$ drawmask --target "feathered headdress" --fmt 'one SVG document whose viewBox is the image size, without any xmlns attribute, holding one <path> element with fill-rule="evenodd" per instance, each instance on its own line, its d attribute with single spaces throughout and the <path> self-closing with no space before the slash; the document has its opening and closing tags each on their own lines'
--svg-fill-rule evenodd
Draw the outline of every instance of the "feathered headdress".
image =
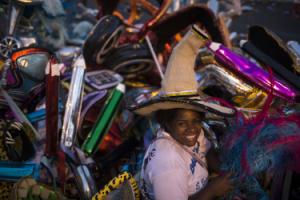
<svg viewBox="0 0 300 200">
<path fill-rule="evenodd" d="M 223 149 L 221 157 L 222 165 L 221 170 L 226 172 L 230 171 L 235 173 L 233 180 L 239 184 L 235 191 L 231 194 L 232 196 L 241 194 L 261 200 L 268 199 L 267 193 L 263 190 L 258 181 L 257 176 L 267 171 L 277 171 L 286 169 L 290 169 L 300 171 L 300 113 L 296 113 L 289 115 L 279 113 L 275 116 L 268 116 L 268 111 L 272 102 L 273 96 L 271 91 L 261 113 L 251 120 L 246 120 L 240 117 L 230 129 L 226 135 L 222 140 L 222 147 Z"/>
</svg>

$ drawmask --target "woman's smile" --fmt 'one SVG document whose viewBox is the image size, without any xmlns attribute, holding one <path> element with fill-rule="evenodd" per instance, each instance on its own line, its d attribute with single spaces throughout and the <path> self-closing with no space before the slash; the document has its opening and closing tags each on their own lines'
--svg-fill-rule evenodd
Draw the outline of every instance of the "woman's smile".
<svg viewBox="0 0 300 200">
<path fill-rule="evenodd" d="M 185 136 L 186 139 L 191 142 L 195 140 L 197 140 L 198 136 L 199 135 L 195 134 L 193 135 Z"/>
<path fill-rule="evenodd" d="M 195 145 L 200 134 L 202 130 L 201 123 L 203 116 L 199 113 L 195 111 L 191 110 L 183 109 L 178 109 L 175 116 L 174 117 L 171 121 L 168 126 L 168 130 L 174 139 L 178 141 L 180 143 L 187 146 L 191 146 Z"/>
</svg>

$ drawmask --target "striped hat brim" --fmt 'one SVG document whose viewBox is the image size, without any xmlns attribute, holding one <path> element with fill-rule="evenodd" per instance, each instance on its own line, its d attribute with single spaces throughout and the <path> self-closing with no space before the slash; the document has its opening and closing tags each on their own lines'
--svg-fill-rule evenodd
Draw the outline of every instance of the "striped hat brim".
<svg viewBox="0 0 300 200">
<path fill-rule="evenodd" d="M 156 98 L 140 104 L 136 106 L 128 108 L 130 110 L 137 114 L 146 116 L 159 110 L 167 110 L 180 108 L 193 110 L 201 112 L 209 112 L 216 115 L 227 117 L 233 117 L 235 114 L 235 110 L 231 108 L 220 105 L 216 103 L 205 101 L 201 99 L 200 98 L 200 97 L 195 98 L 195 97 L 184 98 L 180 97 L 159 97 L 161 98 Z"/>
</svg>

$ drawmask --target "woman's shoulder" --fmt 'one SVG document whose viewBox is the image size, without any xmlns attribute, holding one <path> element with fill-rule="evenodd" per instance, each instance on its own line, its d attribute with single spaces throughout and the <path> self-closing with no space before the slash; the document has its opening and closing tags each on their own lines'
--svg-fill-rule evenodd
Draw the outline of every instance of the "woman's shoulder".
<svg viewBox="0 0 300 200">
<path fill-rule="evenodd" d="M 171 141 L 164 139 L 156 139 L 149 147 L 148 152 L 145 159 L 150 159 L 154 161 L 150 162 L 157 167 L 159 166 L 162 167 L 169 167 L 173 166 L 184 165 L 184 156 L 183 152 L 174 145 Z"/>
<path fill-rule="evenodd" d="M 161 137 L 163 138 L 158 138 L 154 141 L 153 146 L 158 151 L 163 155 L 165 155 L 171 159 L 174 159 L 182 157 L 185 154 L 181 154 L 184 153 L 180 147 L 174 143 L 173 139 L 169 139 L 165 137 Z M 167 156 L 168 155 L 170 156 Z"/>
</svg>

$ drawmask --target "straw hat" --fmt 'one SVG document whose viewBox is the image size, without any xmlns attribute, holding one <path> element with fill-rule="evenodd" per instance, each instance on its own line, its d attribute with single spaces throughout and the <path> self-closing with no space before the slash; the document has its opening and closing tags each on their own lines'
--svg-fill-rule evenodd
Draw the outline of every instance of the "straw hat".
<svg viewBox="0 0 300 200">
<path fill-rule="evenodd" d="M 159 94 L 152 98 L 137 105 L 132 106 L 128 109 L 140 115 L 148 115 L 156 111 L 180 108 L 189 109 L 204 112 L 208 111 L 214 114 L 225 116 L 232 116 L 236 113 L 233 109 L 220 105 L 216 102 L 210 102 L 200 97 L 197 88 L 196 73 L 195 75 L 194 67 L 197 54 L 199 49 L 205 45 L 205 40 L 198 34 L 194 26 L 175 47 L 170 57 Z"/>
</svg>

